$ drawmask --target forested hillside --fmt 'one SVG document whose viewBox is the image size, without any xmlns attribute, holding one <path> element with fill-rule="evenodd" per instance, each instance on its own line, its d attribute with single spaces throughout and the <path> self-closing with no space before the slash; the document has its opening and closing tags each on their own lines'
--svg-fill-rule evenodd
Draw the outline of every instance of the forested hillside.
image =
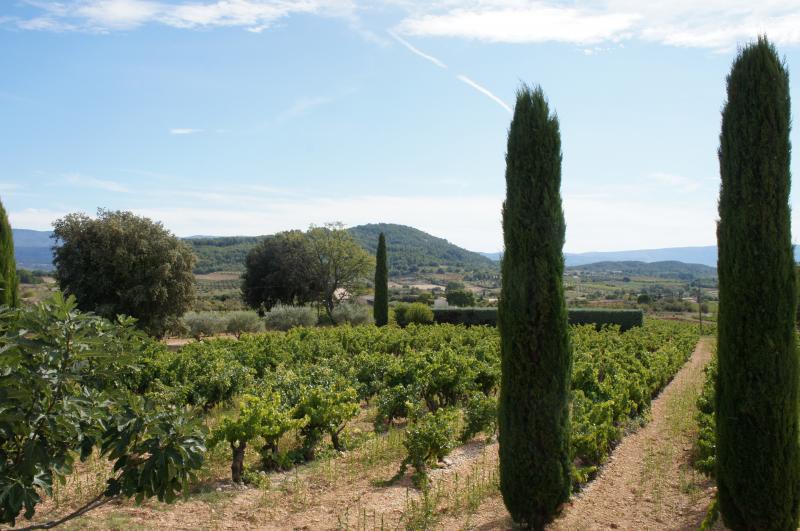
<svg viewBox="0 0 800 531">
<path fill-rule="evenodd" d="M 445 240 L 411 227 L 393 224 L 369 224 L 353 227 L 348 230 L 358 243 L 370 253 L 375 254 L 377 247 L 378 236 L 382 231 L 386 235 L 389 259 L 389 269 L 392 276 L 417 272 L 421 267 L 434 268 L 459 268 L 469 271 L 475 271 L 496 269 L 498 265 L 485 257 L 452 244 Z M 200 274 L 215 271 L 242 271 L 247 253 L 258 241 L 266 236 L 256 237 L 198 237 L 186 239 L 198 256 L 198 260 L 195 272 Z"/>
<path fill-rule="evenodd" d="M 715 268 L 700 264 L 685 263 L 677 261 L 662 261 L 649 263 L 638 261 L 606 261 L 576 266 L 568 267 L 568 271 L 584 271 L 592 273 L 608 273 L 615 272 L 630 276 L 636 276 L 653 277 L 669 279 L 688 280 L 711 278 L 717 278 L 717 272 Z"/>
<path fill-rule="evenodd" d="M 454 267 L 472 271 L 496 269 L 498 264 L 478 253 L 469 251 L 453 244 L 444 239 L 436 237 L 415 228 L 403 225 L 382 223 L 362 225 L 350 228 L 349 231 L 358 242 L 373 255 L 376 251 L 379 233 L 383 232 L 386 237 L 390 274 L 395 275 L 415 272 L 421 267 Z"/>
<path fill-rule="evenodd" d="M 190 245 L 197 256 L 197 261 L 194 273 L 201 274 L 219 271 L 227 271 L 238 272 L 244 270 L 244 264 L 247 254 L 264 236 L 258 236 L 204 237 L 185 238 L 185 241 Z"/>
</svg>

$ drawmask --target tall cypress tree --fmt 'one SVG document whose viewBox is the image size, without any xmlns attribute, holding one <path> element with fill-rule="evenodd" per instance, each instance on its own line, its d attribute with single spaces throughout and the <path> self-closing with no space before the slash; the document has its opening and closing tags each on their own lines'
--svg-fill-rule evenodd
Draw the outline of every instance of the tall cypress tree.
<svg viewBox="0 0 800 531">
<path fill-rule="evenodd" d="M 18 281 L 16 264 L 14 252 L 13 234 L 3 205 L 0 202 L 0 291 L 0 305 L 18 306 Z"/>
<path fill-rule="evenodd" d="M 718 345 L 719 367 L 716 395 L 717 476 L 719 505 L 725 524 L 733 530 L 794 530 L 798 528 L 800 473 L 800 448 L 798 444 L 798 358 L 795 348 L 796 286 L 788 200 L 790 188 L 790 99 L 788 73 L 775 48 L 763 37 L 741 50 L 727 79 L 727 102 L 723 110 L 719 154 L 721 181 L 717 235 L 719 288 Z"/>
<path fill-rule="evenodd" d="M 374 312 L 374 319 L 377 326 L 385 326 L 388 322 L 388 274 L 387 255 L 385 237 L 382 231 L 379 236 L 376 259 L 376 268 L 374 282 L 375 283 Z"/>
<path fill-rule="evenodd" d="M 499 307 L 502 366 L 499 419 L 500 485 L 505 505 L 516 522 L 540 529 L 551 520 L 570 493 L 569 397 L 572 360 L 562 282 L 564 264 L 562 250 L 566 233 L 560 194 L 561 170 L 561 150 L 559 125 L 556 116 L 551 114 L 542 89 L 523 87 L 518 91 L 514 114 L 509 131 L 506 158 L 506 197 L 503 209 L 504 252 L 502 262 L 502 288 Z"/>
</svg>

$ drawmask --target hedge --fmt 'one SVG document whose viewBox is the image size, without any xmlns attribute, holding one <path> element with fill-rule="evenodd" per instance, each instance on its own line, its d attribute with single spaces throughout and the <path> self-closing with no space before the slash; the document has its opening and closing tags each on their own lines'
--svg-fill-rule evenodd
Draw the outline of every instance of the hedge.
<svg viewBox="0 0 800 531">
<path fill-rule="evenodd" d="M 619 325 L 622 332 L 626 331 L 634 327 L 643 325 L 644 318 L 643 311 L 639 309 L 612 309 L 590 308 L 572 308 L 568 310 L 568 317 L 570 325 L 593 324 L 598 330 L 604 325 Z"/>
<path fill-rule="evenodd" d="M 570 325 L 593 324 L 599 329 L 604 325 L 619 325 L 622 332 L 626 331 L 635 326 L 642 326 L 644 318 L 643 311 L 638 309 L 607 309 L 585 308 L 572 308 L 567 310 Z M 435 323 L 497 326 L 497 308 L 433 308 L 434 318 Z"/>
</svg>

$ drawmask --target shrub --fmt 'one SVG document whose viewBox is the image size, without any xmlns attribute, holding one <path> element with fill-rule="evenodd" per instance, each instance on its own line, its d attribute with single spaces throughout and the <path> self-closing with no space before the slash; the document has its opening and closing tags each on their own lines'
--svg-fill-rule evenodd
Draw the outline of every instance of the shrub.
<svg viewBox="0 0 800 531">
<path fill-rule="evenodd" d="M 220 315 L 208 312 L 190 312 L 185 315 L 182 320 L 191 337 L 200 340 L 204 337 L 210 337 L 222 332 L 225 327 L 225 323 Z"/>
<path fill-rule="evenodd" d="M 492 438 L 496 432 L 497 426 L 497 398 L 492 396 L 487 396 L 482 393 L 475 393 L 468 399 L 465 409 L 465 424 L 461 435 L 461 439 L 464 443 L 482 431 L 488 438 Z"/>
<path fill-rule="evenodd" d="M 497 326 L 497 318 L 498 312 L 497 308 L 433 308 L 434 320 L 438 323 L 473 325 Z"/>
<path fill-rule="evenodd" d="M 246 311 L 230 312 L 227 317 L 227 323 L 225 328 L 226 332 L 233 334 L 238 340 L 242 333 L 256 333 L 263 330 L 264 325 L 257 313 Z"/>
<path fill-rule="evenodd" d="M 373 320 L 372 312 L 369 306 L 353 303 L 344 303 L 337 306 L 333 311 L 333 319 L 336 324 L 346 323 L 352 325 L 372 324 Z"/>
<path fill-rule="evenodd" d="M 416 298 L 415 302 L 421 303 L 430 306 L 434 305 L 434 296 L 429 292 L 421 292 Z"/>
<path fill-rule="evenodd" d="M 295 327 L 314 327 L 317 323 L 317 313 L 312 307 L 298 306 L 294 306 L 278 304 L 273 307 L 270 311 L 266 312 L 264 319 L 265 325 L 268 329 L 285 331 Z"/>
<path fill-rule="evenodd" d="M 643 312 L 639 309 L 607 309 L 585 308 L 573 308 L 568 311 L 569 323 L 573 325 L 593 324 L 598 329 L 606 325 L 619 325 L 620 331 L 624 332 L 634 327 L 640 327 L 643 323 Z"/>
<path fill-rule="evenodd" d="M 311 461 L 314 457 L 316 448 L 325 433 L 329 434 L 334 450 L 343 450 L 340 437 L 348 421 L 358 414 L 359 406 L 356 390 L 348 384 L 346 380 L 328 371 L 312 371 L 307 374 L 306 379 L 309 383 L 300 385 L 298 398 L 295 406 L 294 415 L 295 419 L 305 419 L 305 424 L 301 430 L 305 458 Z"/>
<path fill-rule="evenodd" d="M 717 377 L 717 362 L 716 357 L 704 368 L 705 377 L 704 384 L 696 403 L 697 408 L 698 438 L 696 445 L 694 460 L 694 466 L 706 475 L 713 476 L 716 468 L 716 440 L 715 433 L 714 404 L 715 384 Z"/>
<path fill-rule="evenodd" d="M 410 324 L 429 324 L 433 322 L 434 318 L 433 312 L 431 308 L 425 304 L 421 303 L 401 303 L 394 306 L 394 317 L 396 322 L 399 326 L 404 327 Z"/>
<path fill-rule="evenodd" d="M 252 394 L 247 394 L 243 396 L 237 418 L 225 417 L 213 431 L 208 446 L 214 446 L 224 441 L 228 443 L 232 453 L 231 476 L 234 483 L 241 483 L 243 474 L 245 454 L 248 443 L 256 437 L 261 437 L 265 443 L 261 451 L 264 468 L 272 469 L 277 461 L 277 443 L 282 435 L 292 429 L 302 426 L 303 421 L 293 419 L 290 412 L 286 411 L 281 405 L 280 396 L 276 393 L 270 393 L 265 396 L 256 396 Z"/>
<path fill-rule="evenodd" d="M 435 464 L 450 453 L 457 443 L 456 437 L 457 431 L 457 414 L 456 410 L 448 408 L 425 414 L 411 425 L 407 430 L 404 444 L 407 454 L 398 473 L 398 477 L 405 473 L 409 465 L 415 468 L 415 472 L 412 478 L 414 483 L 418 487 L 422 487 L 427 479 L 427 471 L 430 466 Z"/>
<path fill-rule="evenodd" d="M 642 310 L 578 308 L 569 308 L 568 313 L 568 321 L 571 325 L 594 324 L 598 330 L 605 325 L 619 325 L 621 331 L 626 331 L 636 326 L 641 326 L 644 318 Z M 498 308 L 433 308 L 434 320 L 438 323 L 497 326 Z"/>
<path fill-rule="evenodd" d="M 375 431 L 385 431 L 395 418 L 405 418 L 409 416 L 409 407 L 419 401 L 419 391 L 412 385 L 405 385 L 400 384 L 383 389 L 379 392 L 376 399 L 377 405 L 377 413 L 374 423 Z"/>
<path fill-rule="evenodd" d="M 169 386 L 180 388 L 188 403 L 200 406 L 209 411 L 214 405 L 228 400 L 247 389 L 252 383 L 254 370 L 249 367 L 245 367 L 232 346 L 236 342 L 229 339 L 214 339 L 212 340 L 188 344 L 175 354 L 161 361 L 160 378 L 163 383 Z"/>
<path fill-rule="evenodd" d="M 446 296 L 447 303 L 452 306 L 463 307 L 475 306 L 475 296 L 473 292 L 465 289 L 455 289 L 457 290 L 447 291 Z"/>
</svg>

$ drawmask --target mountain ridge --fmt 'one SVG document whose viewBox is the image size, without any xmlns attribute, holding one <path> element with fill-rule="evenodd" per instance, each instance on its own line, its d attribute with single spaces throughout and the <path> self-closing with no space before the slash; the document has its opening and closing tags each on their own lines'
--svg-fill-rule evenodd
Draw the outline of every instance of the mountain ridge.
<svg viewBox="0 0 800 531">
<path fill-rule="evenodd" d="M 695 246 L 615 251 L 598 251 L 579 253 L 564 252 L 565 264 L 568 267 L 600 262 L 613 262 L 636 261 L 648 263 L 668 261 L 677 261 L 692 264 L 699 264 L 713 267 L 717 266 L 717 246 Z M 498 262 L 503 252 L 487 252 L 480 254 Z M 800 254 L 797 249 L 795 253 L 796 261 Z"/>
<path fill-rule="evenodd" d="M 462 248 L 443 239 L 409 226 L 383 223 L 359 225 L 347 229 L 357 242 L 370 253 L 375 254 L 379 232 L 386 233 L 390 270 L 393 276 L 416 273 L 420 268 L 460 268 L 466 270 L 497 270 L 497 264 L 479 254 Z M 190 246 L 198 257 L 195 273 L 208 273 L 216 271 L 243 271 L 245 258 L 250 249 L 266 236 L 207 236 L 196 235 L 181 239 Z M 52 232 L 26 229 L 12 229 L 15 245 L 15 252 L 18 268 L 52 270 Z"/>
</svg>

